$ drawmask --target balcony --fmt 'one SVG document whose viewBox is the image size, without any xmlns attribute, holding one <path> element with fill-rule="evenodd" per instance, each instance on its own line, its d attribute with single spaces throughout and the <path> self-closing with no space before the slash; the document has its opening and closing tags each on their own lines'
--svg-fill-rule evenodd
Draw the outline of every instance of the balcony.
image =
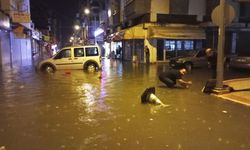
<svg viewBox="0 0 250 150">
<path fill-rule="evenodd" d="M 185 24 L 189 24 L 191 25 L 198 24 L 197 17 L 196 15 L 181 15 L 177 14 L 179 15 L 173 14 L 157 14 L 157 22 L 162 24 L 167 23 Z"/>
<path fill-rule="evenodd" d="M 125 20 L 130 20 L 138 17 L 139 16 L 143 16 L 141 15 L 146 14 L 150 12 L 150 5 L 149 1 L 145 0 L 134 0 L 127 4 L 124 8 L 124 14 Z"/>
<path fill-rule="evenodd" d="M 250 16 L 246 16 L 248 17 L 239 17 L 239 23 L 250 23 Z"/>
</svg>

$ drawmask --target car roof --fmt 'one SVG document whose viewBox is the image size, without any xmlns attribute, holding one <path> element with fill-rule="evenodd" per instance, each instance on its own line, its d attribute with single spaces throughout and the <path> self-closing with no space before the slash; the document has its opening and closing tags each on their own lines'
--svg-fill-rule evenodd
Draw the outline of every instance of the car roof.
<svg viewBox="0 0 250 150">
<path fill-rule="evenodd" d="M 79 45 L 77 46 L 70 46 L 64 47 L 61 49 L 73 48 L 77 48 L 90 47 L 98 47 L 98 45 Z"/>
</svg>

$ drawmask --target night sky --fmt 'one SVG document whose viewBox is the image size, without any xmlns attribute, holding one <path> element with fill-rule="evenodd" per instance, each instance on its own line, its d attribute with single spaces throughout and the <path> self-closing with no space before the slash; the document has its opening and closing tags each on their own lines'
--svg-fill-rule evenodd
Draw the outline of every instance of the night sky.
<svg viewBox="0 0 250 150">
<path fill-rule="evenodd" d="M 60 20 L 61 24 L 63 43 L 67 41 L 68 41 L 69 36 L 73 33 L 72 29 L 76 14 L 79 10 L 80 6 L 79 5 L 79 0 L 30 0 L 31 10 L 31 16 L 32 20 L 35 25 L 35 28 L 40 29 L 46 29 L 48 24 L 47 23 L 47 17 L 52 15 Z M 81 0 L 81 1 L 85 1 L 83 0 Z"/>
</svg>

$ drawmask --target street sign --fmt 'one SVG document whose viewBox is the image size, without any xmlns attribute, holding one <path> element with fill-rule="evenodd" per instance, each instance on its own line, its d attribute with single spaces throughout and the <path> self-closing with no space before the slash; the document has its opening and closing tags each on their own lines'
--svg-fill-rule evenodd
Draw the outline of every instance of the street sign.
<svg viewBox="0 0 250 150">
<path fill-rule="evenodd" d="M 225 12 L 224 21 L 225 25 L 229 25 L 233 20 L 235 17 L 235 10 L 231 5 L 227 4 L 225 4 Z M 212 22 L 218 26 L 219 26 L 220 23 L 221 7 L 222 9 L 221 5 L 218 5 L 212 12 Z"/>
</svg>

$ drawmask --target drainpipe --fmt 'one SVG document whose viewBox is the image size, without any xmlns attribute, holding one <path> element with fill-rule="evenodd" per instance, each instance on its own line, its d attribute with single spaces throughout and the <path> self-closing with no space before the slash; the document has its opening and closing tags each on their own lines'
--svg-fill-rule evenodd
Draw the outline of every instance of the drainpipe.
<svg viewBox="0 0 250 150">
<path fill-rule="evenodd" d="M 12 70 L 13 67 L 13 58 L 12 54 L 13 56 L 13 52 L 12 39 L 11 32 L 7 31 L 10 33 L 8 34 L 9 36 L 10 51 L 10 66 Z"/>
</svg>

